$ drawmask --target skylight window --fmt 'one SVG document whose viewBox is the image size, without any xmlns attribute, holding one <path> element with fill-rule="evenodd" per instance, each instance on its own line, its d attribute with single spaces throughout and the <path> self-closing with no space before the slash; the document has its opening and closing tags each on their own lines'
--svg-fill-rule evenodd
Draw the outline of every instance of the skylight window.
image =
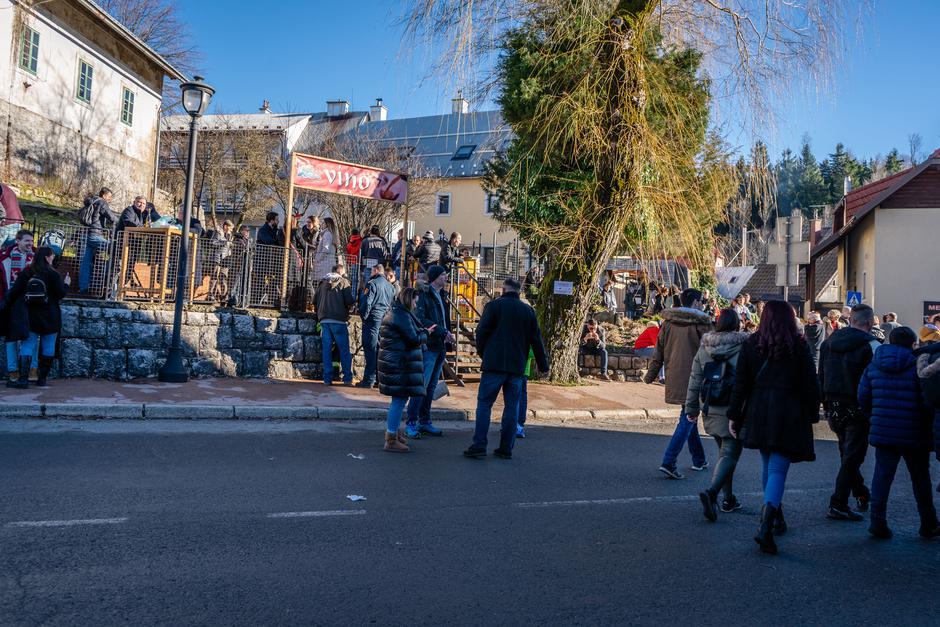
<svg viewBox="0 0 940 627">
<path fill-rule="evenodd" d="M 466 160 L 470 158 L 474 151 L 477 145 L 464 145 L 459 147 L 453 155 L 452 160 Z"/>
</svg>

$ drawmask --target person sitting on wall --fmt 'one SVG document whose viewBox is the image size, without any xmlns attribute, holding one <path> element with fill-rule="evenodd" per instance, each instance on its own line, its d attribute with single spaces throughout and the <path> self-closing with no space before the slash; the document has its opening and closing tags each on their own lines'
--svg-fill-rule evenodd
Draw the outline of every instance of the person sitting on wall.
<svg viewBox="0 0 940 627">
<path fill-rule="evenodd" d="M 580 352 L 584 355 L 591 355 L 599 357 L 600 361 L 599 365 L 600 371 L 598 378 L 605 381 L 611 381 L 607 371 L 608 363 L 608 353 L 606 347 L 606 332 L 604 328 L 599 326 L 595 319 L 589 318 L 582 331 L 580 343 Z"/>
</svg>

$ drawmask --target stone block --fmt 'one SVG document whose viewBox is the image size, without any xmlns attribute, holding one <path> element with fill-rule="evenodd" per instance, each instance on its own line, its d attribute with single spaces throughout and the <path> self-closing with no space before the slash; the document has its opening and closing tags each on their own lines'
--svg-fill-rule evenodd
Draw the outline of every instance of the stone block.
<svg viewBox="0 0 940 627">
<path fill-rule="evenodd" d="M 267 351 L 247 351 L 243 353 L 243 376 L 250 377 L 268 377 L 270 356 Z"/>
<path fill-rule="evenodd" d="M 649 359 L 641 357 L 634 357 L 632 361 L 632 369 L 637 370 L 647 370 L 649 367 Z"/>
<path fill-rule="evenodd" d="M 206 326 L 206 315 L 204 312 L 186 311 L 185 314 L 185 324 L 189 325 L 200 326 Z"/>
<path fill-rule="evenodd" d="M 256 336 L 256 341 L 261 342 L 264 347 L 269 350 L 280 350 L 283 345 L 283 337 L 272 332 L 268 333 L 263 333 L 259 332 Z"/>
<path fill-rule="evenodd" d="M 191 367 L 192 374 L 196 378 L 208 378 L 218 376 L 221 370 L 221 357 L 213 355 L 201 355 L 193 359 Z"/>
<path fill-rule="evenodd" d="M 216 312 L 213 316 L 217 319 L 220 326 L 231 326 L 233 319 L 233 314 L 226 312 Z"/>
<path fill-rule="evenodd" d="M 234 408 L 234 414 L 236 419 L 250 420 L 270 420 L 287 419 L 316 420 L 318 417 L 318 409 L 314 406 L 299 407 L 283 406 L 275 406 L 269 405 L 265 406 L 251 405 L 240 406 L 236 405 Z"/>
<path fill-rule="evenodd" d="M 230 405 L 202 405 L 147 403 L 143 409 L 145 418 L 150 419 L 230 419 L 234 418 L 234 408 Z"/>
<path fill-rule="evenodd" d="M 612 421 L 647 422 L 647 412 L 643 409 L 608 409 L 606 410 L 593 410 L 594 417 L 598 420 Z"/>
<path fill-rule="evenodd" d="M 295 374 L 293 364 L 289 361 L 278 359 L 272 359 L 269 363 L 267 377 L 275 379 L 295 379 Z"/>
<path fill-rule="evenodd" d="M 285 358 L 295 362 L 305 361 L 305 348 L 303 336 L 294 334 L 296 335 L 284 335 L 283 338 L 284 339 L 283 350 Z"/>
<path fill-rule="evenodd" d="M 216 327 L 220 326 L 221 322 L 218 314 L 214 312 L 206 312 L 204 315 L 204 324 L 207 326 L 211 326 Z"/>
<path fill-rule="evenodd" d="M 129 378 L 142 378 L 155 376 L 157 372 L 157 359 L 159 354 L 157 351 L 145 349 L 132 349 L 127 350 L 127 374 Z"/>
<path fill-rule="evenodd" d="M 174 311 L 159 310 L 154 312 L 154 316 L 155 322 L 165 325 L 172 325 L 174 320 Z"/>
<path fill-rule="evenodd" d="M 107 320 L 130 321 L 133 319 L 133 311 L 126 309 L 114 307 L 108 307 L 102 309 L 103 318 Z"/>
<path fill-rule="evenodd" d="M 38 403 L 33 403 L 13 404 L 5 402 L 0 405 L 0 418 L 40 418 L 43 416 L 42 405 Z"/>
<path fill-rule="evenodd" d="M 220 353 L 220 372 L 223 376 L 230 377 L 236 377 L 241 375 L 242 371 L 242 353 L 238 350 L 228 350 Z"/>
<path fill-rule="evenodd" d="M 237 314 L 233 316 L 234 323 L 233 327 L 234 331 L 234 338 L 242 340 L 254 340 L 255 336 L 254 320 L 251 315 Z"/>
<path fill-rule="evenodd" d="M 254 318 L 255 324 L 255 331 L 258 333 L 274 333 L 276 327 L 277 319 L 273 318 L 259 317 Z"/>
<path fill-rule="evenodd" d="M 208 351 L 217 351 L 217 339 L 219 327 L 208 326 L 204 326 L 200 328 L 199 354 L 203 355 Z"/>
<path fill-rule="evenodd" d="M 314 335 L 304 336 L 304 347 L 305 361 L 318 363 L 322 361 L 322 345 L 320 336 Z"/>
<path fill-rule="evenodd" d="M 616 355 L 610 355 L 608 359 L 608 368 L 612 370 L 617 370 L 621 368 L 621 357 Z"/>
<path fill-rule="evenodd" d="M 160 348 L 164 331 L 163 327 L 157 324 L 137 323 L 133 323 L 123 325 L 123 338 L 124 346 L 128 348 L 155 349 Z"/>
<path fill-rule="evenodd" d="M 100 307 L 81 307 L 81 317 L 88 319 L 100 319 L 102 316 L 102 311 Z"/>
<path fill-rule="evenodd" d="M 583 364 L 585 368 L 591 369 L 596 367 L 596 360 L 594 355 L 583 355 Z"/>
<path fill-rule="evenodd" d="M 199 348 L 201 343 L 201 335 L 202 327 L 197 326 L 183 325 L 181 328 L 181 341 L 183 349 L 183 353 L 188 356 L 195 355 Z M 172 329 L 166 330 L 168 336 L 172 337 Z"/>
<path fill-rule="evenodd" d="M 86 319 L 80 321 L 78 332 L 76 335 L 81 338 L 90 339 L 101 339 L 106 337 L 107 331 L 105 323 L 100 320 Z"/>
<path fill-rule="evenodd" d="M 92 350 L 89 344 L 79 339 L 63 339 L 61 343 L 61 374 L 65 377 L 88 377 L 92 369 Z"/>
<path fill-rule="evenodd" d="M 216 347 L 221 350 L 233 348 L 233 331 L 231 325 L 221 325 L 217 327 L 211 327 L 216 334 Z"/>
<path fill-rule="evenodd" d="M 155 312 L 151 310 L 138 310 L 133 312 L 132 320 L 136 322 L 152 323 L 156 322 Z"/>
<path fill-rule="evenodd" d="M 124 325 L 120 322 L 109 322 L 105 324 L 106 328 L 106 333 L 104 338 L 96 343 L 96 347 L 114 349 L 121 348 L 125 346 L 123 342 L 124 332 Z"/>
<path fill-rule="evenodd" d="M 100 404 L 84 403 L 45 403 L 44 412 L 46 418 L 67 418 L 90 419 L 110 418 L 119 419 L 141 419 L 143 415 L 143 403 L 104 403 Z"/>
<path fill-rule="evenodd" d="M 294 371 L 296 377 L 307 380 L 322 380 L 323 372 L 321 364 L 308 362 L 302 362 L 300 363 L 294 363 Z"/>
<path fill-rule="evenodd" d="M 387 409 L 378 408 L 336 407 L 320 407 L 318 411 L 319 420 L 347 421 L 356 420 L 385 420 L 387 416 Z"/>
<path fill-rule="evenodd" d="M 119 380 L 126 379 L 127 375 L 126 364 L 126 352 L 122 349 L 115 350 L 107 349 L 96 349 L 93 353 L 93 363 L 92 376 L 97 377 Z"/>
<path fill-rule="evenodd" d="M 317 321 L 312 318 L 302 318 L 297 321 L 298 332 L 302 334 L 317 334 Z"/>
<path fill-rule="evenodd" d="M 276 330 L 277 333 L 288 334 L 296 334 L 298 330 L 297 321 L 295 318 L 285 317 L 277 319 Z"/>
<path fill-rule="evenodd" d="M 60 332 L 61 337 L 67 338 L 78 336 L 80 325 L 80 309 L 77 307 L 63 307 L 61 309 L 61 318 L 62 324 Z"/>
<path fill-rule="evenodd" d="M 534 410 L 534 417 L 539 420 L 552 420 L 564 422 L 571 420 L 592 420 L 593 416 L 592 412 L 588 410 L 560 409 L 546 409 L 542 410 Z"/>
</svg>

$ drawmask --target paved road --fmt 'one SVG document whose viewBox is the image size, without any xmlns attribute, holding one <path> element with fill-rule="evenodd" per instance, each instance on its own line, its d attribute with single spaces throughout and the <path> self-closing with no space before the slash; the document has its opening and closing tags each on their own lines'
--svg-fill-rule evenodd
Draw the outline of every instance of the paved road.
<svg viewBox="0 0 940 627">
<path fill-rule="evenodd" d="M 119 423 L 53 425 L 0 423 L 0 624 L 318 624 L 447 625 L 560 624 L 763 624 L 936 624 L 940 542 L 920 541 L 906 471 L 898 474 L 892 518 L 896 539 L 881 543 L 868 539 L 864 524 L 830 522 L 823 518 L 836 452 L 832 442 L 818 442 L 819 462 L 795 466 L 786 499 L 791 527 L 776 558 L 759 554 L 751 538 L 759 505 L 756 454 L 745 453 L 737 486 L 747 509 L 710 524 L 702 519 L 695 495 L 704 479 L 697 473 L 685 482 L 663 479 L 655 470 L 666 438 L 658 435 L 534 425 L 512 461 L 462 459 L 470 425 L 455 426 L 443 439 L 419 442 L 413 454 L 402 456 L 379 452 L 380 425 L 174 424 L 125 426 Z M 360 503 L 346 500 L 351 493 L 368 497 Z"/>
</svg>

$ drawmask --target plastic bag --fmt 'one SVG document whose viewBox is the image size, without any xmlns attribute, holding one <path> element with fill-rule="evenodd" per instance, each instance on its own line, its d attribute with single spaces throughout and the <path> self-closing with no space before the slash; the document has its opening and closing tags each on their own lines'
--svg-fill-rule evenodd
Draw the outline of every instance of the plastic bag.
<svg viewBox="0 0 940 627">
<path fill-rule="evenodd" d="M 442 379 L 438 381 L 433 394 L 432 399 L 436 401 L 450 394 L 448 386 L 446 380 Z"/>
</svg>

